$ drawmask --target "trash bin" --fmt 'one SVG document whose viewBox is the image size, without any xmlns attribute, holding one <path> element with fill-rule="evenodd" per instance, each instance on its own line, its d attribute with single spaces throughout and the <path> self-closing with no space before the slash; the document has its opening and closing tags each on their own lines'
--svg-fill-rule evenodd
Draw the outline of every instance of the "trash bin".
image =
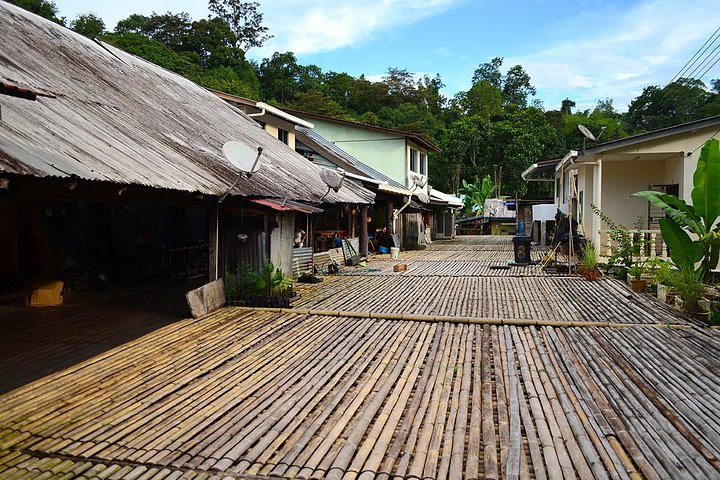
<svg viewBox="0 0 720 480">
<path fill-rule="evenodd" d="M 399 255 L 400 249 L 396 247 L 391 247 L 390 250 L 391 255 L 391 259 L 399 259 Z"/>
<path fill-rule="evenodd" d="M 514 236 L 513 239 L 514 250 L 515 264 L 521 265 L 525 265 L 529 264 L 531 260 L 530 256 L 531 246 L 531 238 L 528 236 Z"/>
</svg>

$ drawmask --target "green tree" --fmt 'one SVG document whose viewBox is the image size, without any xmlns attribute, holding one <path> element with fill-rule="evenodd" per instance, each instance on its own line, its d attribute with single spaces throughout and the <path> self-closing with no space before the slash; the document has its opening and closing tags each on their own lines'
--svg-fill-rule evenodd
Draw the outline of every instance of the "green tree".
<svg viewBox="0 0 720 480">
<path fill-rule="evenodd" d="M 88 13 L 79 15 L 70 23 L 70 28 L 76 32 L 89 38 L 93 38 L 98 37 L 103 34 L 105 30 L 105 26 L 104 22 L 100 17 L 93 13 Z"/>
<path fill-rule="evenodd" d="M 720 113 L 713 108 L 718 95 L 709 90 L 701 80 L 681 78 L 663 88 L 655 86 L 647 86 L 640 95 L 631 102 L 625 119 L 628 129 L 633 133 L 655 130 L 699 119 L 709 115 Z"/>
<path fill-rule="evenodd" d="M 218 17 L 193 21 L 184 41 L 183 50 L 195 53 L 198 59 L 198 63 L 207 68 L 229 67 L 234 68 L 240 66 L 244 60 L 243 51 L 235 47 L 235 36 L 225 22 Z"/>
<path fill-rule="evenodd" d="M 502 166 L 502 177 L 501 194 L 523 197 L 529 189 L 527 183 L 522 180 L 521 173 L 539 159 L 552 158 L 560 152 L 559 147 L 560 143 L 557 133 L 547 120 L 542 110 L 532 107 L 507 113 L 495 119 L 490 126 L 488 141 L 481 164 L 482 169 L 476 174 L 487 174 L 492 173 L 494 165 Z"/>
<path fill-rule="evenodd" d="M 163 14 L 157 14 L 154 11 L 150 17 L 134 14 L 125 19 L 118 22 L 115 29 L 115 33 L 121 34 L 128 33 L 140 34 L 146 36 L 163 44 L 174 51 L 179 52 L 187 50 L 187 43 L 192 27 L 192 20 L 188 14 L 184 12 L 174 14 L 170 12 Z"/>
<path fill-rule="evenodd" d="M 63 25 L 65 25 L 65 17 L 58 17 L 59 10 L 54 1 L 50 0 L 7 0 L 11 3 L 17 6 L 56 23 Z"/>
<path fill-rule="evenodd" d="M 113 31 L 118 34 L 130 33 L 141 34 L 149 36 L 150 26 L 149 28 L 150 21 L 150 17 L 137 14 L 133 14 L 125 19 L 119 21 Z"/>
<path fill-rule="evenodd" d="M 562 101 L 561 108 L 560 112 L 564 115 L 571 115 L 572 113 L 572 108 L 576 108 L 576 102 L 573 101 L 567 98 L 566 99 Z"/>
<path fill-rule="evenodd" d="M 461 177 L 470 178 L 477 176 L 478 165 L 484 154 L 489 125 L 487 120 L 477 115 L 463 116 L 449 126 L 448 131 L 440 144 L 441 152 L 430 164 L 430 183 L 455 194 L 459 193 Z"/>
<path fill-rule="evenodd" d="M 404 103 L 414 103 L 420 100 L 420 96 L 417 89 L 416 83 L 414 78 L 414 74 L 405 69 L 389 67 L 382 81 L 387 87 L 387 101 L 386 106 L 395 108 Z"/>
<path fill-rule="evenodd" d="M 473 84 L 483 81 L 487 81 L 490 85 L 500 90 L 503 88 L 502 74 L 500 70 L 504 59 L 501 57 L 494 57 L 491 61 L 479 65 L 475 71 L 472 80 Z"/>
<path fill-rule="evenodd" d="M 493 116 L 502 113 L 503 109 L 501 91 L 488 80 L 480 80 L 474 84 L 468 92 L 460 92 L 456 97 L 459 104 L 466 115 L 476 115 L 488 119 Z"/>
<path fill-rule="evenodd" d="M 425 107 L 436 117 L 441 115 L 446 104 L 447 100 L 440 90 L 445 87 L 438 73 L 435 77 L 431 77 L 428 75 L 424 75 L 418 82 L 417 87 L 418 93 Z"/>
<path fill-rule="evenodd" d="M 208 6 L 209 10 L 214 13 L 226 23 L 235 35 L 236 42 L 236 46 L 246 52 L 253 47 L 258 47 L 262 46 L 264 42 L 273 37 L 268 32 L 268 27 L 262 26 L 263 14 L 258 11 L 259 2 L 241 2 L 237 0 L 210 0 Z"/>
<path fill-rule="evenodd" d="M 148 36 L 164 44 L 168 47 L 178 52 L 186 50 L 186 43 L 192 27 L 192 21 L 189 15 L 185 12 L 174 14 L 169 11 L 164 14 L 158 14 L 154 13 L 150 16 L 148 26 Z"/>
<path fill-rule="evenodd" d="M 307 112 L 316 113 L 344 119 L 352 119 L 352 117 L 344 107 L 319 90 L 311 90 L 306 92 L 301 92 L 296 95 L 293 101 L 287 105 L 291 108 Z"/>
<path fill-rule="evenodd" d="M 202 69 L 195 70 L 186 76 L 197 83 L 208 88 L 244 97 L 256 98 L 259 91 L 259 87 L 241 76 L 236 69 L 220 66 L 215 68 L 206 70 Z"/>
<path fill-rule="evenodd" d="M 171 49 L 161 42 L 139 33 L 131 33 L 119 34 L 115 33 L 106 35 L 102 38 L 109 43 L 129 53 L 136 55 L 171 71 L 178 73 L 187 77 L 197 74 L 199 67 L 190 62 L 188 58 Z"/>
<path fill-rule="evenodd" d="M 473 74 L 473 85 L 483 81 L 501 92 L 503 106 L 508 107 L 512 106 L 520 108 L 524 108 L 528 106 L 528 97 L 536 95 L 536 88 L 532 86 L 530 77 L 520 64 L 512 67 L 503 75 L 501 70 L 504 59 L 501 57 L 495 57 L 489 62 L 480 64 Z M 483 90 L 488 91 L 488 87 L 486 85 Z"/>
<path fill-rule="evenodd" d="M 324 75 L 322 82 L 324 93 L 332 100 L 346 109 L 350 108 L 351 99 L 354 93 L 357 80 L 353 77 L 346 73 L 329 72 Z"/>
<path fill-rule="evenodd" d="M 503 101 L 505 105 L 513 105 L 524 109 L 528 104 L 528 97 L 536 94 L 536 88 L 531 85 L 529 76 L 520 65 L 515 65 L 508 70 L 504 77 L 502 91 Z"/>
<path fill-rule="evenodd" d="M 403 103 L 396 108 L 382 107 L 377 113 L 381 126 L 419 134 L 425 137 L 432 142 L 436 142 L 440 131 L 443 127 L 439 121 L 424 105 L 415 103 Z"/>
<path fill-rule="evenodd" d="M 351 96 L 348 103 L 348 107 L 357 115 L 361 115 L 367 112 L 378 112 L 382 106 L 388 106 L 385 100 L 388 95 L 388 86 L 383 82 L 372 82 L 366 79 L 364 75 L 360 75 L 354 84 Z"/>
<path fill-rule="evenodd" d="M 259 78 L 262 89 L 263 95 L 266 100 L 274 100 L 282 104 L 292 102 L 299 91 L 300 93 L 300 78 L 302 71 L 302 67 L 298 64 L 294 53 L 290 52 L 281 53 L 275 52 L 272 57 L 263 59 L 259 67 Z"/>
</svg>

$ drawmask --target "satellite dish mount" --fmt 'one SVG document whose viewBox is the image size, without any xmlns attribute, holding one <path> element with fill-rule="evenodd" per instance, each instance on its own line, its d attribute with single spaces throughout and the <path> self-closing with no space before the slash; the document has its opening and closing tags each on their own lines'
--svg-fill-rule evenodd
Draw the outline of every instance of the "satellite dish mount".
<svg viewBox="0 0 720 480">
<path fill-rule="evenodd" d="M 344 170 L 339 168 L 337 171 L 324 168 L 320 172 L 320 176 L 323 181 L 328 187 L 326 194 L 321 197 L 320 201 L 324 200 L 330 192 L 332 190 L 337 193 L 343 185 L 345 179 L 346 173 Z"/>
<path fill-rule="evenodd" d="M 404 205 L 399 209 L 393 209 L 393 231 L 396 231 L 396 222 L 400 215 L 410 204 L 412 200 L 412 196 L 415 194 L 422 203 L 428 203 L 430 198 L 426 188 L 428 179 L 426 177 L 420 176 L 412 172 L 409 177 L 413 184 L 413 188 L 409 191 L 413 194 L 404 198 Z"/>
<path fill-rule="evenodd" d="M 594 142 L 598 140 L 606 128 L 607 127 L 602 127 L 600 132 L 597 137 L 586 127 L 582 124 L 578 124 L 578 128 L 584 137 L 583 144 L 583 153 L 586 149 L 586 144 L 587 140 Z"/>
<path fill-rule="evenodd" d="M 241 172 L 234 182 L 224 194 L 220 198 L 218 203 L 222 203 L 227 196 L 237 184 L 244 174 L 249 178 L 254 173 L 259 170 L 260 166 L 259 162 L 263 151 L 263 147 L 257 147 L 256 151 L 244 143 L 237 141 L 229 141 L 224 144 L 222 148 L 224 155 L 228 162 Z"/>
</svg>

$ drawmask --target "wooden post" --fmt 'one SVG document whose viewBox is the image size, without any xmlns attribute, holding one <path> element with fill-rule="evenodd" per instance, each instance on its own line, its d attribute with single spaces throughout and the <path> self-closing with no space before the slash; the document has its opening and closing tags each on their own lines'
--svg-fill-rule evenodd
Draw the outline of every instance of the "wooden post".
<svg viewBox="0 0 720 480">
<path fill-rule="evenodd" d="M 348 211 L 348 228 L 347 226 L 348 236 L 351 238 L 355 236 L 355 214 L 354 210 L 351 205 Z"/>
<path fill-rule="evenodd" d="M 210 206 L 209 211 L 209 226 L 208 249 L 209 271 L 208 273 L 210 281 L 218 280 L 219 276 L 219 222 L 220 214 L 219 216 L 220 204 L 216 203 Z"/>
<path fill-rule="evenodd" d="M 390 235 L 394 233 L 393 228 L 393 215 L 394 205 L 392 200 L 388 200 L 387 203 L 387 216 L 386 214 L 387 222 L 387 233 Z"/>
<path fill-rule="evenodd" d="M 368 255 L 368 208 L 367 204 L 360 207 L 360 232 L 359 236 L 360 242 L 360 255 L 364 257 Z"/>
</svg>

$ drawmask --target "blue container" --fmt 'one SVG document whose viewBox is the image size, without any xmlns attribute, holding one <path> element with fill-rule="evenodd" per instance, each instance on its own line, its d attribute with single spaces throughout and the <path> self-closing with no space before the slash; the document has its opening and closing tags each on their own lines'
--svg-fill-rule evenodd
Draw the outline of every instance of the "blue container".
<svg viewBox="0 0 720 480">
<path fill-rule="evenodd" d="M 384 246 L 378 246 L 378 253 L 382 254 L 386 254 L 390 252 L 389 248 Z"/>
<path fill-rule="evenodd" d="M 519 236 L 523 236 L 524 234 L 524 225 L 523 221 L 518 221 L 517 224 L 517 235 Z"/>
</svg>

